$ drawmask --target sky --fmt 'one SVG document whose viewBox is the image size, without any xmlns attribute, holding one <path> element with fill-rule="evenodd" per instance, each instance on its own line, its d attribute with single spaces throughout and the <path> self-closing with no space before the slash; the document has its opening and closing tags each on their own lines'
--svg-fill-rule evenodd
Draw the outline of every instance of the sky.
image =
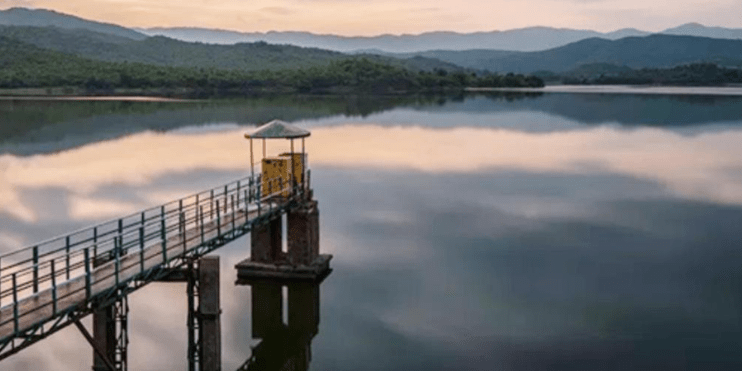
<svg viewBox="0 0 742 371">
<path fill-rule="evenodd" d="M 604 32 L 629 27 L 650 31 L 659 31 L 685 23 L 698 22 L 708 26 L 742 28 L 742 1 L 738 0 L 134 0 L 133 0 L 0 0 L 0 9 L 16 7 L 45 8 L 90 19 L 132 27 L 206 27 L 250 32 L 283 31 L 304 31 L 352 36 L 367 36 L 383 34 L 416 34 L 436 30 L 464 32 L 503 30 L 533 26 L 545 26 L 595 30 Z"/>
</svg>

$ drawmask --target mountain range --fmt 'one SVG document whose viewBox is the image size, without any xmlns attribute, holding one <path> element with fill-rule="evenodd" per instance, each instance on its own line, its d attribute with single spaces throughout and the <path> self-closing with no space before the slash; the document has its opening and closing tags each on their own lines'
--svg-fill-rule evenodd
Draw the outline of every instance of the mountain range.
<svg viewBox="0 0 742 371">
<path fill-rule="evenodd" d="M 367 52 L 404 53 L 434 50 L 449 50 L 456 51 L 476 49 L 488 49 L 514 51 L 538 51 L 555 48 L 586 39 L 597 38 L 612 40 L 635 36 L 648 36 L 651 32 L 629 28 L 603 33 L 595 31 L 544 27 L 530 27 L 512 30 L 468 33 L 444 32 L 431 32 L 414 35 L 383 35 L 366 37 L 317 34 L 306 32 L 287 32 L 245 33 L 232 31 L 197 28 L 160 28 L 138 29 L 137 31 L 151 36 L 158 35 L 185 41 L 224 44 L 263 41 L 276 44 L 287 44 L 346 52 Z M 742 29 L 734 29 L 715 27 L 706 27 L 694 22 L 660 32 L 662 34 L 731 39 L 742 39 Z"/>
<path fill-rule="evenodd" d="M 691 63 L 710 62 L 725 66 L 742 67 L 742 29 L 707 27 L 697 24 L 687 24 L 655 34 L 633 29 L 624 29 L 608 33 L 592 31 L 535 27 L 515 30 L 472 33 L 434 32 L 417 35 L 384 35 L 372 37 L 352 37 L 295 32 L 243 33 L 230 31 L 190 28 L 132 30 L 121 26 L 93 21 L 42 9 L 14 8 L 0 12 L 0 36 L 39 48 L 104 62 L 135 62 L 160 66 L 210 68 L 229 70 L 275 70 L 326 65 L 333 61 L 349 58 L 348 52 L 361 53 L 368 59 L 416 70 L 440 70 L 459 71 L 463 68 L 478 71 L 529 73 L 548 71 L 559 73 L 588 70 L 608 72 L 628 68 L 662 68 Z"/>
<path fill-rule="evenodd" d="M 455 50 L 488 49 L 526 52 L 547 50 L 590 38 L 599 38 L 609 40 L 616 40 L 627 37 L 651 35 L 651 32 L 628 28 L 607 32 L 545 27 L 531 27 L 511 30 L 467 33 L 440 31 L 417 34 L 365 36 L 343 36 L 294 31 L 282 32 L 242 32 L 226 30 L 199 28 L 161 28 L 131 29 L 115 25 L 87 20 L 49 10 L 39 9 L 13 8 L 0 12 L 0 25 L 25 26 L 51 26 L 68 29 L 85 29 L 101 33 L 124 37 L 140 41 L 150 36 L 163 36 L 181 41 L 220 44 L 250 43 L 262 41 L 272 44 L 282 44 L 344 52 L 362 52 L 375 51 L 387 53 L 404 53 L 434 50 Z M 742 39 L 742 29 L 738 28 L 707 27 L 697 23 L 690 23 L 658 32 L 662 34 L 729 39 Z"/>
</svg>

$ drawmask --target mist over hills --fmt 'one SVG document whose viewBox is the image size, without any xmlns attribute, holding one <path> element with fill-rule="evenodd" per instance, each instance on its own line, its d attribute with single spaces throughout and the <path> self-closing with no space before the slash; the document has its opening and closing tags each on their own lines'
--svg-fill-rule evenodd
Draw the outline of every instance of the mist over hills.
<svg viewBox="0 0 742 371">
<path fill-rule="evenodd" d="M 306 32 L 289 32 L 243 33 L 239 32 L 198 28 L 160 28 L 138 29 L 138 31 L 151 36 L 159 35 L 186 41 L 220 44 L 233 44 L 239 42 L 252 42 L 263 41 L 274 44 L 288 44 L 306 47 L 312 47 L 343 52 L 355 52 L 369 50 L 376 50 L 388 53 L 418 52 L 430 50 L 451 50 L 488 49 L 519 51 L 538 51 L 560 46 L 588 38 L 599 37 L 613 40 L 629 36 L 642 36 L 650 33 L 633 29 L 624 29 L 608 33 L 602 33 L 594 31 L 539 27 L 530 27 L 516 30 L 466 33 L 447 32 L 443 31 L 423 33 L 418 35 L 404 35 L 354 36 L 323 35 Z"/>
<path fill-rule="evenodd" d="M 228 44 L 263 41 L 276 44 L 287 44 L 345 52 L 374 51 L 382 53 L 417 53 L 433 50 L 445 50 L 456 51 L 484 49 L 528 52 L 547 50 L 590 38 L 599 38 L 609 40 L 616 40 L 627 37 L 648 36 L 651 32 L 629 28 L 603 33 L 595 31 L 545 27 L 530 27 L 526 28 L 500 31 L 466 33 L 446 32 L 441 31 L 424 33 L 416 35 L 384 35 L 365 37 L 357 37 L 315 34 L 308 32 L 244 32 L 198 28 L 160 28 L 138 29 L 139 32 L 152 36 L 159 35 L 186 41 L 220 44 Z M 662 31 L 660 34 L 730 39 L 742 39 L 742 29 L 734 29 L 718 27 L 707 27 L 694 22 Z"/>
</svg>

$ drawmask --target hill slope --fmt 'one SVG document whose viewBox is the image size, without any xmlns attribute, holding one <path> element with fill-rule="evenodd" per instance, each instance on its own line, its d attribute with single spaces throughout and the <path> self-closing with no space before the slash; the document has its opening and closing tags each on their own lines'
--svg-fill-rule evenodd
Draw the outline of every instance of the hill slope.
<svg viewBox="0 0 742 371">
<path fill-rule="evenodd" d="M 52 26 L 64 29 L 83 29 L 105 34 L 113 35 L 127 38 L 135 40 L 142 40 L 148 36 L 127 28 L 116 25 L 87 20 L 77 17 L 48 10 L 40 9 L 12 8 L 0 12 L 0 25 L 13 26 L 36 26 L 43 27 Z"/>
<path fill-rule="evenodd" d="M 609 64 L 634 68 L 646 68 L 669 67 L 684 64 L 703 62 L 712 62 L 724 65 L 742 65 L 742 40 L 714 39 L 697 37 L 665 35 L 656 34 L 644 37 L 629 37 L 613 41 L 597 38 L 587 39 L 561 47 L 539 52 L 468 51 L 462 52 L 432 52 L 425 54 L 449 61 L 460 61 L 469 59 L 472 63 L 463 63 L 465 67 L 501 72 L 532 73 L 538 71 L 566 72 L 587 64 Z"/>
<path fill-rule="evenodd" d="M 231 45 L 214 45 L 198 43 L 190 43 L 159 36 L 138 40 L 78 29 L 70 30 L 51 27 L 22 27 L 0 26 L 0 35 L 42 48 L 79 56 L 89 59 L 112 62 L 131 62 L 173 67 L 189 67 L 243 70 L 247 71 L 264 70 L 278 70 L 326 65 L 333 61 L 348 59 L 348 55 L 337 52 L 312 48 L 304 48 L 287 45 L 273 45 L 262 42 Z M 430 58 L 420 57 L 401 59 L 366 55 L 368 59 L 414 70 L 425 70 L 444 69 L 453 71 L 462 69 L 458 66 Z"/>
</svg>

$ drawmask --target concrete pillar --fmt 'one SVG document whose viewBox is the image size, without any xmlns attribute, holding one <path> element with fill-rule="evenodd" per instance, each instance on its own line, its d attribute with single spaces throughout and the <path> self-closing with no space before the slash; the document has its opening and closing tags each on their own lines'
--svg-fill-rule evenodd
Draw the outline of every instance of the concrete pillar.
<svg viewBox="0 0 742 371">
<path fill-rule="evenodd" d="M 97 347 L 105 353 L 110 362 L 114 362 L 116 347 L 116 325 L 114 313 L 114 306 L 112 305 L 93 312 L 93 339 Z M 110 371 L 105 363 L 94 350 L 93 355 L 93 371 Z"/>
<path fill-rule="evenodd" d="M 319 213 L 316 201 L 310 201 L 305 206 L 298 209 L 287 212 L 287 225 L 288 257 L 289 262 L 294 265 L 310 265 L 316 259 L 319 254 Z"/>
<path fill-rule="evenodd" d="M 200 370 L 205 371 L 221 371 L 221 346 L 220 313 L 221 315 L 219 292 L 219 256 L 207 256 L 200 259 L 198 272 L 199 286 L 199 306 L 198 310 L 200 318 L 200 334 L 199 338 L 201 343 L 200 366 Z"/>
<path fill-rule="evenodd" d="M 282 222 L 279 216 L 267 223 L 254 226 L 251 232 L 251 261 L 265 263 L 273 263 L 281 259 L 282 251 Z"/>
</svg>

